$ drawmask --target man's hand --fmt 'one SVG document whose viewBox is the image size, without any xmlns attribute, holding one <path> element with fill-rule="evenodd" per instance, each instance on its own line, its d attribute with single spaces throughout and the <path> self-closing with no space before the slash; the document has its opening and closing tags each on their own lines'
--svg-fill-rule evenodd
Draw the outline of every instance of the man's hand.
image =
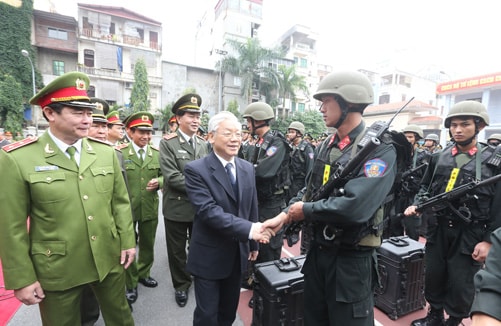
<svg viewBox="0 0 501 326">
<path fill-rule="evenodd" d="M 134 248 L 130 248 L 132 249 L 123 250 L 121 251 L 121 255 L 120 264 L 125 266 L 124 267 L 126 270 L 134 260 L 135 258 L 136 253 L 136 249 Z"/>
<path fill-rule="evenodd" d="M 149 191 L 156 191 L 158 189 L 159 185 L 158 179 L 154 178 L 149 181 L 146 187 L 146 190 Z"/>
<path fill-rule="evenodd" d="M 257 259 L 259 251 L 251 251 L 249 254 L 248 260 L 251 261 L 255 261 Z"/>
<path fill-rule="evenodd" d="M 269 243 L 270 238 L 276 234 L 272 230 L 268 229 L 262 227 L 262 223 L 258 222 L 257 223 L 253 223 L 251 230 L 251 235 L 253 240 L 266 244 Z"/>
<path fill-rule="evenodd" d="M 31 305 L 40 303 L 45 297 L 44 292 L 40 284 L 37 280 L 36 282 L 23 288 L 18 289 L 14 290 L 15 297 L 20 301 L 26 305 Z"/>
<path fill-rule="evenodd" d="M 274 235 L 280 230 L 285 223 L 288 223 L 288 215 L 282 212 L 275 217 L 267 220 L 262 224 L 262 228 L 270 230 L 273 234 Z"/>
<path fill-rule="evenodd" d="M 476 261 L 481 263 L 485 262 L 486 259 L 491 246 L 491 243 L 485 242 L 487 241 L 484 241 L 477 243 L 472 254 L 472 258 Z"/>
<path fill-rule="evenodd" d="M 418 215 L 418 212 L 416 210 L 417 206 L 413 205 L 414 206 L 410 206 L 405 209 L 404 214 L 406 216 Z"/>
<path fill-rule="evenodd" d="M 304 215 L 303 208 L 304 202 L 300 201 L 293 204 L 289 207 L 288 213 L 289 221 L 287 222 L 294 222 L 304 220 Z"/>
</svg>

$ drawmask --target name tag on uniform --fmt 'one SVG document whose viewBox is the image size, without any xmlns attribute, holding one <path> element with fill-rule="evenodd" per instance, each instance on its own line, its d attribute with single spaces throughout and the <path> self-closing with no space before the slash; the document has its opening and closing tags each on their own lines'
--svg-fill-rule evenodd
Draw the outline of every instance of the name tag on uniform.
<svg viewBox="0 0 501 326">
<path fill-rule="evenodd" d="M 178 149 L 178 153 L 187 154 L 187 151 L 180 149 Z"/>
<path fill-rule="evenodd" d="M 57 166 L 52 165 L 48 166 L 35 166 L 35 170 L 36 172 L 51 171 L 57 170 L 60 168 Z"/>
</svg>

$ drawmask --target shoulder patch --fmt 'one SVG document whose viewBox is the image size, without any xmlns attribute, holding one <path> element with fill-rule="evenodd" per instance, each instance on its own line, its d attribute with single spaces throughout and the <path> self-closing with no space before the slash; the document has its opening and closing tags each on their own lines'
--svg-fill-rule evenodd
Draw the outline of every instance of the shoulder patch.
<svg viewBox="0 0 501 326">
<path fill-rule="evenodd" d="M 170 134 L 165 135 L 164 134 L 163 139 L 168 140 L 172 139 L 179 136 L 178 135 L 177 133 L 172 133 Z"/>
<path fill-rule="evenodd" d="M 159 151 L 159 148 L 155 146 L 151 145 L 148 146 L 153 150 L 158 151 Z"/>
<path fill-rule="evenodd" d="M 4 151 L 9 152 L 14 151 L 14 150 L 25 146 L 36 142 L 38 141 L 38 137 L 32 137 L 30 138 L 26 138 L 22 140 L 6 145 L 2 148 Z"/>
<path fill-rule="evenodd" d="M 277 149 L 277 147 L 276 146 L 273 146 L 269 147 L 266 151 L 266 155 L 270 157 L 271 156 L 272 156 L 276 153 Z"/>
<path fill-rule="evenodd" d="M 364 165 L 364 172 L 366 177 L 378 177 L 383 175 L 387 167 L 387 163 L 380 159 L 374 159 L 367 161 Z"/>
</svg>

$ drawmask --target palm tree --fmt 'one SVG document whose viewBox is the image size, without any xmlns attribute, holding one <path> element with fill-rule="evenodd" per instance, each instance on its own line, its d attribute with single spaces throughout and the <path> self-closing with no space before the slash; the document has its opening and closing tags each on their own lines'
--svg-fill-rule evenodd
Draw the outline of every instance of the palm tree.
<svg viewBox="0 0 501 326">
<path fill-rule="evenodd" d="M 284 54 L 278 49 L 273 49 L 263 48 L 260 44 L 259 40 L 255 38 L 248 38 L 245 43 L 231 39 L 227 40 L 228 45 L 235 50 L 236 56 L 228 55 L 216 64 L 216 68 L 224 72 L 228 72 L 241 78 L 241 95 L 246 97 L 250 104 L 252 101 L 252 92 L 253 88 L 260 88 L 260 83 L 262 78 L 272 81 L 272 84 L 278 85 L 278 77 L 277 73 L 273 68 L 268 66 L 268 62 L 274 59 L 281 58 Z"/>
<path fill-rule="evenodd" d="M 295 69 L 295 64 L 288 67 L 284 65 L 279 65 L 278 69 L 278 73 L 280 77 L 278 81 L 279 83 L 279 96 L 281 97 L 282 101 L 281 101 L 283 109 L 285 110 L 285 103 L 286 99 L 295 100 L 297 91 L 302 91 L 307 97 L 309 94 L 309 90 L 306 84 L 304 76 L 297 75 Z"/>
</svg>

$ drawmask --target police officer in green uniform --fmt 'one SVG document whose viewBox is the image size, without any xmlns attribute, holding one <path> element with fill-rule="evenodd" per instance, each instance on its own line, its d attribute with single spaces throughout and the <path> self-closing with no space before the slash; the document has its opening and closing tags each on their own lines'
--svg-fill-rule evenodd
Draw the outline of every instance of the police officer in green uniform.
<svg viewBox="0 0 501 326">
<path fill-rule="evenodd" d="M 90 102 L 87 93 L 90 81 L 87 75 L 79 72 L 69 72 L 55 79 L 30 100 L 31 104 L 40 106 L 50 127 L 40 138 L 27 139 L 4 148 L 0 153 L 0 176 L 8 190 L 0 192 L 2 207 L 0 211 L 0 251 L 6 288 L 14 289 L 16 297 L 26 305 L 38 304 L 43 325 L 77 325 L 81 323 L 80 300 L 83 289 L 90 285 L 99 301 L 104 321 L 108 325 L 134 325 L 133 319 L 124 294 L 125 280 L 124 269 L 132 263 L 135 255 L 134 234 L 129 199 L 115 151 L 108 145 L 86 138 L 92 119 L 91 114 L 95 105 Z M 29 218 L 29 233 L 26 225 Z"/>
<path fill-rule="evenodd" d="M 239 149 L 238 157 L 247 160 L 247 157 L 248 149 L 251 143 L 251 137 L 247 124 L 242 124 L 242 140 L 241 145 Z"/>
<path fill-rule="evenodd" d="M 292 147 L 291 158 L 291 184 L 289 188 L 287 202 L 292 198 L 295 197 L 300 190 L 306 186 L 305 182 L 307 174 L 313 169 L 313 162 L 314 152 L 313 148 L 309 142 L 303 139 L 303 135 L 305 134 L 305 127 L 300 121 L 292 121 L 288 128 L 287 138 Z M 310 230 L 312 229 L 305 224 L 302 225 L 301 232 L 301 239 L 300 250 L 301 254 L 305 254 L 308 250 L 311 237 Z"/>
<path fill-rule="evenodd" d="M 184 171 L 185 165 L 189 162 L 206 156 L 208 152 L 206 141 L 196 135 L 200 122 L 200 108 L 202 101 L 200 95 L 191 93 L 183 96 L 177 100 L 172 109 L 178 123 L 177 131 L 167 135 L 160 141 L 160 167 L 164 177 L 163 194 L 163 210 L 168 258 L 172 281 L 175 291 L 175 300 L 180 307 L 184 307 L 188 299 L 188 291 L 192 283 L 191 275 L 185 270 L 187 258 L 186 248 L 192 228 L 195 213 L 186 193 Z"/>
<path fill-rule="evenodd" d="M 126 295 L 130 304 L 134 303 L 138 297 L 137 286 L 138 282 L 147 287 L 153 288 L 158 285 L 157 281 L 149 275 L 154 261 L 154 248 L 158 219 L 158 211 L 159 199 L 157 191 L 163 185 L 163 178 L 160 168 L 158 149 L 150 145 L 152 135 L 154 118 L 151 113 L 141 111 L 132 114 L 124 121 L 130 132 L 131 142 L 125 147 L 121 149 L 127 176 L 135 229 L 137 233 L 137 244 L 139 251 L 137 262 L 133 263 L 126 273 Z"/>
<path fill-rule="evenodd" d="M 125 133 L 124 130 L 124 123 L 120 120 L 119 112 L 114 110 L 115 111 L 108 112 L 106 115 L 108 131 L 108 135 L 107 139 L 111 144 L 115 146 L 119 145 L 123 138 Z"/>
<path fill-rule="evenodd" d="M 429 154 L 424 150 L 420 148 L 418 142 L 422 139 L 424 134 L 422 128 L 414 124 L 409 124 L 402 131 L 409 142 L 413 146 L 412 158 L 406 172 L 408 173 L 405 178 L 398 183 L 394 198 L 388 210 L 389 217 L 389 223 L 388 227 L 385 231 L 383 237 L 386 238 L 396 236 L 403 236 L 405 234 L 410 238 L 417 241 L 420 235 L 420 227 L 422 223 L 422 216 L 416 215 L 404 218 L 402 213 L 407 207 L 413 203 L 415 196 L 419 190 L 421 179 L 426 169 L 426 165 L 429 159 Z"/>
<path fill-rule="evenodd" d="M 365 125 L 362 119 L 363 110 L 372 102 L 374 97 L 371 83 L 365 75 L 356 71 L 342 71 L 329 73 L 320 83 L 314 98 L 322 102 L 320 109 L 327 127 L 335 127 L 338 131 L 325 139 L 316 149 L 313 169 L 307 180 L 306 192 L 300 192 L 297 197 L 291 200 L 288 209 L 262 225 L 276 230 L 285 222 L 304 220 L 312 225 L 313 235 L 309 251 L 302 269 L 304 276 L 304 325 L 359 326 L 374 325 L 374 303 L 373 292 L 376 281 L 376 259 L 375 250 L 381 243 L 380 233 L 368 233 L 375 220 L 382 220 L 382 205 L 394 182 L 397 169 L 396 162 L 397 154 L 394 146 L 390 143 L 383 142 L 363 160 L 359 169 L 354 171 L 353 178 L 349 179 L 343 189 L 335 189 L 331 195 L 314 202 L 308 202 L 309 198 L 326 180 L 338 164 L 344 166 L 365 133 Z"/>
<path fill-rule="evenodd" d="M 432 207 L 436 220 L 428 225 L 425 259 L 425 297 L 430 306 L 427 316 L 412 322 L 412 326 L 459 325 L 463 318 L 468 317 L 474 296 L 473 278 L 476 272 L 482 267 L 490 247 L 490 236 L 493 230 L 501 225 L 499 214 L 500 209 L 501 183 L 474 189 L 466 197 L 453 200 L 446 205 Z M 485 106 L 478 101 L 462 101 L 451 107 L 444 123 L 454 141 L 454 143 L 431 157 L 429 165 L 423 177 L 420 190 L 416 198 L 416 204 L 428 197 L 449 191 L 456 187 L 474 180 L 484 180 L 499 173 L 499 161 L 493 147 L 480 144 L 477 140 L 477 134 L 489 124 L 489 118 Z M 404 213 L 408 216 L 416 214 L 416 206 L 409 206 Z M 444 323 L 444 310 L 450 316 Z"/>
<path fill-rule="evenodd" d="M 475 293 L 475 297 L 470 314 L 472 317 L 472 326 L 488 326 L 501 325 L 501 287 L 499 286 L 501 278 L 501 267 L 498 262 L 501 262 L 501 228 L 497 228 L 491 235 L 491 241 L 492 245 L 489 251 L 485 264 L 485 268 L 480 270 L 474 277 Z"/>
</svg>

